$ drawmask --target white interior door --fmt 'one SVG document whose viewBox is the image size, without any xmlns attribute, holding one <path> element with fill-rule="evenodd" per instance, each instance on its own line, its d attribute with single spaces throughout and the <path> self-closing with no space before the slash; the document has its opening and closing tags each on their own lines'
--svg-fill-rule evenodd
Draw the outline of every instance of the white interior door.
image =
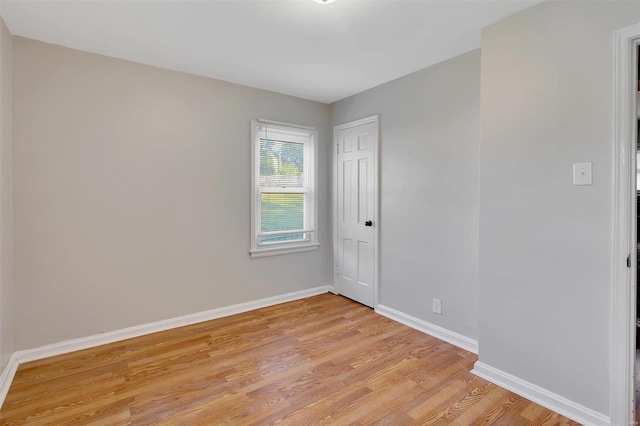
<svg viewBox="0 0 640 426">
<path fill-rule="evenodd" d="M 337 157 L 336 166 L 337 175 L 336 208 L 336 288 L 338 293 L 368 306 L 374 307 L 377 273 L 377 168 L 378 122 L 377 116 L 335 127 L 335 133 Z"/>
</svg>

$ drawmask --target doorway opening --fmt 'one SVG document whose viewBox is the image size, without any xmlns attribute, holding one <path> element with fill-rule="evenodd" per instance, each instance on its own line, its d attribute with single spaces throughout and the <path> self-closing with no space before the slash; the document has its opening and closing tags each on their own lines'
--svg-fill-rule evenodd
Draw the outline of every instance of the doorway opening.
<svg viewBox="0 0 640 426">
<path fill-rule="evenodd" d="M 614 127 L 614 202 L 613 206 L 614 220 L 612 270 L 613 276 L 611 290 L 611 359 L 610 370 L 611 377 L 610 398 L 610 424 L 620 425 L 635 424 L 636 344 L 636 311 L 638 306 L 636 276 L 639 270 L 638 265 L 637 231 L 638 185 L 637 153 L 638 115 L 637 109 L 638 85 L 638 51 L 640 44 L 640 23 L 619 30 L 614 32 L 615 48 L 614 56 L 615 84 Z"/>
<path fill-rule="evenodd" d="M 637 81 L 637 86 L 633 88 L 633 97 L 635 101 L 636 129 L 634 145 L 635 145 L 636 173 L 635 185 L 636 227 L 635 243 L 636 249 L 636 272 L 635 276 L 636 300 L 635 313 L 636 321 L 635 344 L 634 393 L 635 423 L 640 425 L 640 322 L 640 293 L 638 290 L 638 278 L 640 275 L 640 247 L 637 242 L 640 241 L 640 45 L 635 47 L 636 54 L 635 57 L 635 76 L 634 81 Z"/>
</svg>

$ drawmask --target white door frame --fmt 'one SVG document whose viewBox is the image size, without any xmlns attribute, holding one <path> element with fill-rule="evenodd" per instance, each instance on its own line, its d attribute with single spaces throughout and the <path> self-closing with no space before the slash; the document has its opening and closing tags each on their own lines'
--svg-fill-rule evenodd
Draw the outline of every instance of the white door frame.
<svg viewBox="0 0 640 426">
<path fill-rule="evenodd" d="M 635 147 L 637 127 L 637 118 L 634 105 L 637 88 L 635 78 L 637 47 L 640 43 L 640 23 L 614 32 L 615 54 L 614 157 L 614 200 L 613 279 L 611 312 L 612 316 L 610 412 L 611 425 L 634 425 L 634 379 L 636 316 L 636 269 L 637 259 L 635 246 L 636 242 L 636 213 L 635 190 L 636 168 Z M 629 255 L 631 268 L 626 266 Z"/>
<path fill-rule="evenodd" d="M 380 208 L 379 198 L 380 191 L 379 170 L 380 123 L 378 114 L 334 126 L 333 137 L 333 156 L 333 170 L 332 174 L 333 186 L 332 196 L 333 206 L 332 212 L 333 230 L 333 258 L 334 262 L 333 283 L 336 294 L 340 294 L 339 281 L 336 279 L 338 267 L 337 251 L 338 235 L 338 204 L 337 200 L 338 192 L 338 181 L 337 177 L 338 171 L 338 165 L 337 132 L 341 130 L 365 124 L 371 123 L 375 123 L 376 134 L 374 148 L 374 207 L 375 213 L 374 236 L 374 259 L 375 263 L 373 280 L 374 296 L 373 309 L 377 309 L 378 304 L 379 286 L 379 270 L 380 266 L 379 253 L 380 217 Z"/>
</svg>

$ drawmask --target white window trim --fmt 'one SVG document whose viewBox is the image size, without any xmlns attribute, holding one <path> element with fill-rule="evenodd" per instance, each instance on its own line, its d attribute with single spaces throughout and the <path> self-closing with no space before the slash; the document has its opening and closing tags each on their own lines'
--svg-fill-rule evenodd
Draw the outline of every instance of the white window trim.
<svg viewBox="0 0 640 426">
<path fill-rule="evenodd" d="M 318 154 L 318 132 L 312 127 L 261 119 L 251 121 L 251 231 L 250 236 L 251 240 L 249 253 L 251 258 L 260 258 L 281 255 L 312 251 L 319 249 L 318 236 L 318 197 L 317 182 Z M 286 130 L 295 129 L 310 133 L 312 138 L 311 145 L 313 170 L 311 178 L 314 195 L 314 204 L 312 211 L 311 228 L 302 230 L 310 236 L 307 240 L 288 243 L 258 245 L 258 231 L 260 227 L 259 196 L 261 192 L 268 192 L 268 188 L 260 189 L 257 184 L 259 176 L 259 151 L 258 128 L 266 125 L 273 128 L 280 128 Z M 297 189 L 290 191 L 295 193 L 306 192 L 309 190 L 301 191 Z"/>
</svg>

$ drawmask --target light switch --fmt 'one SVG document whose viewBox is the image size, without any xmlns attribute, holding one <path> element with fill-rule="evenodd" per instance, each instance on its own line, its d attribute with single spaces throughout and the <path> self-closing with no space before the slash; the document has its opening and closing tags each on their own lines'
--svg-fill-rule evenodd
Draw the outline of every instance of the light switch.
<svg viewBox="0 0 640 426">
<path fill-rule="evenodd" d="M 592 162 L 586 162 L 584 163 L 573 163 L 573 186 L 588 185 L 592 185 Z"/>
</svg>

